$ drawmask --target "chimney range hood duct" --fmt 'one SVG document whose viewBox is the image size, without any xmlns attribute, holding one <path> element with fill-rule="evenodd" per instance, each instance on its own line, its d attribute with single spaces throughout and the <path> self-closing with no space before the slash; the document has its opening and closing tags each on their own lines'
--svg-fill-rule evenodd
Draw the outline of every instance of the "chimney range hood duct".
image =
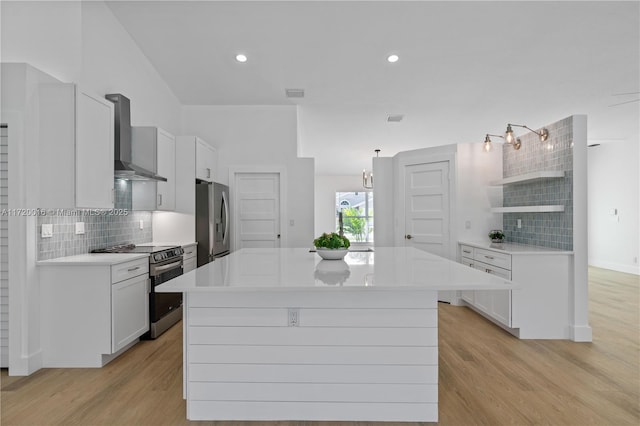
<svg viewBox="0 0 640 426">
<path fill-rule="evenodd" d="M 154 172 L 136 165 L 132 161 L 132 133 L 130 115 L 130 100 L 121 94 L 108 94 L 104 97 L 115 104 L 115 131 L 114 135 L 115 139 L 114 173 L 115 177 L 130 180 L 167 181 L 167 179 L 158 175 Z"/>
</svg>

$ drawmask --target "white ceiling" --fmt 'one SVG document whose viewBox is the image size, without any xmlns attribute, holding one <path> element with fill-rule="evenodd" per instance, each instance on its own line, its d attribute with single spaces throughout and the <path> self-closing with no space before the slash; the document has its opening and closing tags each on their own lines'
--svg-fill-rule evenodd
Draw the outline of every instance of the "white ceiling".
<svg viewBox="0 0 640 426">
<path fill-rule="evenodd" d="M 369 170 L 374 149 L 381 148 L 381 156 L 393 156 L 397 151 L 454 143 L 478 142 L 480 150 L 485 133 L 503 133 L 508 121 L 537 128 L 573 114 L 588 114 L 589 143 L 603 143 L 638 138 L 639 102 L 608 106 L 640 98 L 640 2 L 542 2 L 324 1 L 227 1 L 118 1 L 109 3 L 110 8 L 184 105 L 299 105 L 299 154 L 316 158 L 316 174 L 357 174 L 365 167 Z M 293 101 L 284 97 L 285 88 L 305 88 L 305 98 Z M 402 123 L 386 123 L 387 114 L 406 114 Z M 238 51 L 246 54 L 250 60 L 242 65 L 233 59 Z M 401 58 L 395 65 L 385 62 L 389 53 L 397 53 Z"/>
</svg>

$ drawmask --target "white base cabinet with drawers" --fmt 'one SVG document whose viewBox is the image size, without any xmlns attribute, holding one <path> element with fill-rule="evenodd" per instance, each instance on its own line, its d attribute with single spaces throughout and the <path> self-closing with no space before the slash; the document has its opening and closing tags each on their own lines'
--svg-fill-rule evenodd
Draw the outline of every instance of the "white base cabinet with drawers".
<svg viewBox="0 0 640 426">
<path fill-rule="evenodd" d="M 197 242 L 192 244 L 184 245 L 182 247 L 184 251 L 183 258 L 183 273 L 186 273 L 196 269 L 197 267 Z"/>
<path fill-rule="evenodd" d="M 459 246 L 459 261 L 467 266 L 508 279 L 521 286 L 519 290 L 499 290 L 461 291 L 459 296 L 463 303 L 520 338 L 533 339 L 570 339 L 570 317 L 569 294 L 572 259 L 572 252 L 536 247 L 519 246 L 504 244 L 502 249 L 491 249 L 482 244 L 474 245 L 462 242 Z M 508 250 L 513 246 L 513 251 Z"/>
<path fill-rule="evenodd" d="M 149 295 L 148 258 L 145 257 L 113 265 L 43 265 L 39 268 L 41 288 L 42 326 L 42 344 L 43 366 L 51 368 L 102 367 L 138 341 L 140 336 L 149 330 Z"/>
</svg>

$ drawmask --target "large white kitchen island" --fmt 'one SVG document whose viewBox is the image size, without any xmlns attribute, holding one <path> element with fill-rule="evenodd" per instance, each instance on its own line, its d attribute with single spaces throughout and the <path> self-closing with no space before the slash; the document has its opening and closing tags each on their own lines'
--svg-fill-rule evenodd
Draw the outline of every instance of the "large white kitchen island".
<svg viewBox="0 0 640 426">
<path fill-rule="evenodd" d="M 438 421 L 438 331 L 437 290 L 500 290 L 516 288 L 510 281 L 475 270 L 461 264 L 411 248 L 376 248 L 375 252 L 352 252 L 343 261 L 325 260 L 306 249 L 243 249 L 158 286 L 155 291 L 184 292 L 184 395 L 187 401 L 187 418 L 191 420 L 333 420 L 356 421 Z"/>
</svg>

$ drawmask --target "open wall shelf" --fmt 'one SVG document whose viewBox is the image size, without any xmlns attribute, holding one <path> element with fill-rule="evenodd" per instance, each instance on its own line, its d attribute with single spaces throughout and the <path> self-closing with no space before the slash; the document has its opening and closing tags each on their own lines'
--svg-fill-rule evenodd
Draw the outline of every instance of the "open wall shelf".
<svg viewBox="0 0 640 426">
<path fill-rule="evenodd" d="M 535 171 L 537 172 L 526 173 L 526 174 L 514 176 L 490 182 L 490 185 L 495 186 L 500 186 L 512 184 L 526 183 L 546 179 L 553 179 L 564 178 L 566 172 L 562 171 Z"/>
<path fill-rule="evenodd" d="M 532 206 L 523 206 L 501 207 L 497 207 L 491 208 L 491 213 L 513 213 L 536 212 L 540 213 L 549 212 L 564 212 L 564 205 L 534 205 Z"/>
</svg>

